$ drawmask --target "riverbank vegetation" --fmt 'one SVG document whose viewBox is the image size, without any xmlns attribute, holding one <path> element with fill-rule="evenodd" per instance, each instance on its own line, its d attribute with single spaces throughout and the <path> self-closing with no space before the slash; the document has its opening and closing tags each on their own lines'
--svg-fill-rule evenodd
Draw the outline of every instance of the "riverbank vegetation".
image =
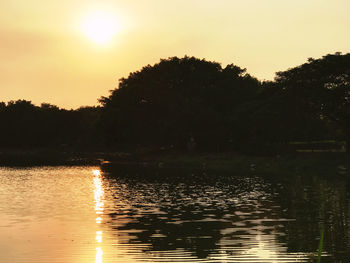
<svg viewBox="0 0 350 263">
<path fill-rule="evenodd" d="M 174 57 L 162 60 L 153 66 L 148 65 L 120 80 L 118 88 L 111 91 L 109 96 L 99 98 L 100 106 L 67 110 L 45 103 L 37 106 L 26 100 L 13 101 L 0 103 L 0 119 L 2 124 L 0 131 L 0 156 L 17 156 L 13 152 L 27 153 L 34 151 L 44 152 L 49 151 L 70 153 L 93 152 L 102 152 L 106 153 L 121 152 L 134 153 L 133 156 L 146 155 L 164 155 L 164 153 L 200 153 L 208 152 L 212 154 L 227 153 L 235 153 L 247 156 L 272 156 L 290 154 L 298 151 L 325 152 L 344 152 L 350 138 L 350 54 L 335 53 L 327 55 L 319 59 L 310 59 L 302 65 L 277 73 L 274 81 L 260 81 L 242 68 L 233 64 L 223 67 L 218 63 L 186 56 L 182 58 Z"/>
</svg>

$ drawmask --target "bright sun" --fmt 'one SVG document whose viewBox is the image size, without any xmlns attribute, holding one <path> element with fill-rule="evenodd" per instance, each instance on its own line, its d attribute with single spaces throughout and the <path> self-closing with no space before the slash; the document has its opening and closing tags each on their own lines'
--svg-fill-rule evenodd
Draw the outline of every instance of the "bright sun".
<svg viewBox="0 0 350 263">
<path fill-rule="evenodd" d="M 89 39 L 97 44 L 104 45 L 112 42 L 115 36 L 121 29 L 121 24 L 117 16 L 113 13 L 106 11 L 95 11 L 86 16 L 83 20 L 82 27 L 83 32 Z"/>
</svg>

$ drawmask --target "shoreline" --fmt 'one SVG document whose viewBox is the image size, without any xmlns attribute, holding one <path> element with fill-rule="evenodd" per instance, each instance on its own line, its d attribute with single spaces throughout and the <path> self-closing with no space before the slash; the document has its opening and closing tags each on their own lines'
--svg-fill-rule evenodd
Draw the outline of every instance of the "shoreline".
<svg viewBox="0 0 350 263">
<path fill-rule="evenodd" d="M 101 168 L 107 171 L 120 170 L 131 168 L 136 169 L 143 169 L 164 171 L 176 169 L 210 172 L 220 171 L 241 174 L 269 174 L 273 176 L 285 176 L 293 174 L 303 174 L 347 177 L 349 173 L 350 155 L 345 153 L 299 153 L 284 155 L 258 156 L 252 155 L 246 155 L 238 153 L 183 153 L 179 152 L 173 153 L 134 154 L 117 152 L 69 151 L 39 150 L 37 151 L 16 151 L 0 152 L 0 167 L 19 167 L 42 166 L 61 166 L 66 165 L 70 166 L 91 165 L 101 166 Z"/>
</svg>

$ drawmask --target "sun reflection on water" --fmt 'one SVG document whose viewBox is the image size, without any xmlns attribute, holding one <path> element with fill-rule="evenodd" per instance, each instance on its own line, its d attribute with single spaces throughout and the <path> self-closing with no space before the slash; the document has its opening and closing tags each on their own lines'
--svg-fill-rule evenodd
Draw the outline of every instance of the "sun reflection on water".
<svg viewBox="0 0 350 263">
<path fill-rule="evenodd" d="M 97 243 L 102 243 L 102 236 L 103 232 L 101 231 L 97 231 L 96 234 L 96 239 Z"/>
<path fill-rule="evenodd" d="M 97 226 L 102 223 L 103 217 L 102 219 L 104 207 L 104 190 L 102 182 L 101 174 L 101 170 L 93 170 L 94 178 L 94 194 L 95 204 L 96 222 Z M 102 248 L 100 246 L 96 247 L 96 258 L 95 263 L 102 263 L 103 259 L 103 252 Z M 100 245 L 101 245 L 103 238 L 102 240 L 103 233 L 101 230 L 97 230 L 99 231 L 96 231 L 96 242 Z"/>
<path fill-rule="evenodd" d="M 101 248 L 102 247 L 97 247 L 96 250 L 96 259 L 95 263 L 102 263 L 103 261 L 103 252 Z"/>
<path fill-rule="evenodd" d="M 93 174 L 96 176 L 100 176 L 101 175 L 101 171 L 99 170 L 93 170 Z"/>
<path fill-rule="evenodd" d="M 256 237 L 257 242 L 256 246 L 251 248 L 246 251 L 249 254 L 254 255 L 261 260 L 270 260 L 275 259 L 279 257 L 278 253 L 275 251 L 270 250 L 269 248 L 273 247 L 274 249 L 276 246 L 274 236 L 273 234 L 269 236 L 270 235 L 265 235 L 262 233 L 258 233 Z"/>
<path fill-rule="evenodd" d="M 102 217 L 104 208 L 104 204 L 103 200 L 104 196 L 104 191 L 102 183 L 101 174 L 99 170 L 94 170 L 93 172 L 95 176 L 94 179 L 94 184 L 95 188 L 94 190 L 95 206 L 95 210 L 97 215 L 96 221 L 102 221 Z"/>
</svg>

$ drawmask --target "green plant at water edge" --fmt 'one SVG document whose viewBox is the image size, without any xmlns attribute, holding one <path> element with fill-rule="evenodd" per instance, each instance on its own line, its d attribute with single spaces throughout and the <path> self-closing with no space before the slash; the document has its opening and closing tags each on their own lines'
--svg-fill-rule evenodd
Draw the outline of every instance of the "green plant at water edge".
<svg viewBox="0 0 350 263">
<path fill-rule="evenodd" d="M 324 231 L 325 230 L 322 230 L 320 239 L 318 249 L 318 256 L 317 263 L 320 263 L 321 262 L 321 258 L 323 247 Z"/>
</svg>

